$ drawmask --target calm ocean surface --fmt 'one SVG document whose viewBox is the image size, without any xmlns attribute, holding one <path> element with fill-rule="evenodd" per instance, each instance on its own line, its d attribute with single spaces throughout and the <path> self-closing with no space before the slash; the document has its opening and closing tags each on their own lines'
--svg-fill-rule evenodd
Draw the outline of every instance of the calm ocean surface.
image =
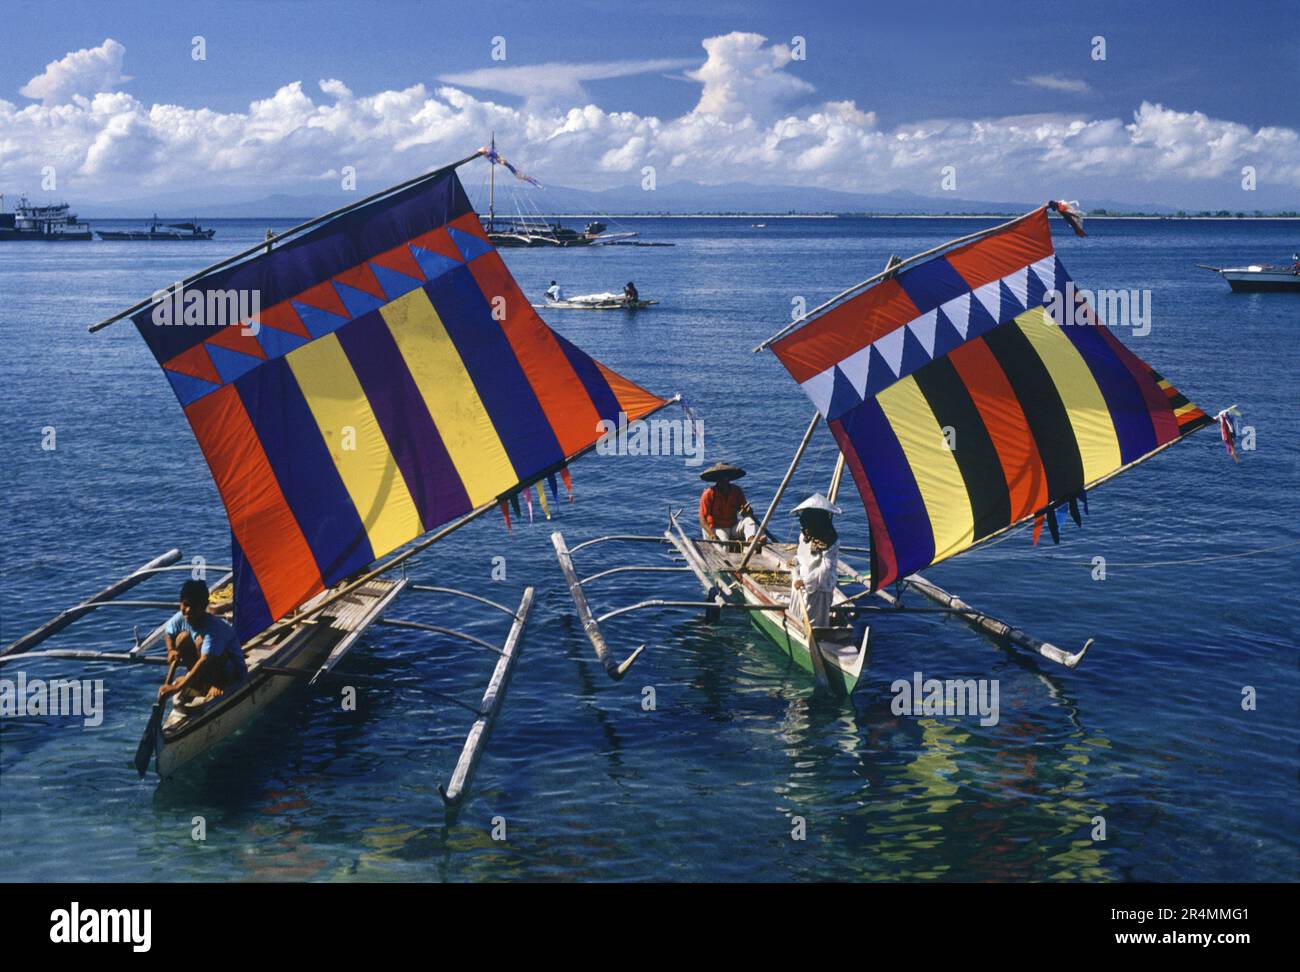
<svg viewBox="0 0 1300 972">
<path fill-rule="evenodd" d="M 558 527 L 573 544 L 605 532 L 661 533 L 668 508 L 696 502 L 699 473 L 680 458 L 588 457 L 573 467 L 576 503 L 511 533 L 492 515 L 435 547 L 412 573 L 514 603 L 527 583 L 540 591 L 508 698 L 459 824 L 445 827 L 436 786 L 451 772 L 471 716 L 404 689 L 363 688 L 356 713 L 303 689 L 177 781 L 138 783 L 129 763 L 161 672 L 90 665 L 106 686 L 104 725 L 86 731 L 77 720 L 7 719 L 0 726 L 0 880 L 929 880 L 1272 881 L 1300 879 L 1296 808 L 1298 717 L 1296 550 L 1198 563 L 1192 561 L 1295 541 L 1300 442 L 1296 435 L 1300 295 L 1236 295 L 1197 264 L 1283 259 L 1300 247 L 1300 223 L 1092 221 L 1086 241 L 1058 233 L 1057 250 L 1080 286 L 1151 289 L 1154 325 L 1145 337 L 1119 336 L 1207 412 L 1239 402 L 1258 445 L 1235 467 L 1211 428 L 1094 493 L 1082 531 L 1067 525 L 1060 546 L 1031 547 L 1027 533 L 931 570 L 928 576 L 977 606 L 1071 650 L 1092 636 L 1098 643 L 1075 672 L 998 649 L 961 625 L 916 615 L 877 624 L 870 668 L 850 704 L 821 699 L 742 618 L 708 624 L 694 614 L 636 615 L 607 626 L 618 654 L 643 641 L 651 646 L 624 683 L 608 681 L 574 619 L 548 537 Z M 228 564 L 228 530 L 216 491 L 171 390 L 130 323 L 90 336 L 85 326 L 288 223 L 230 219 L 209 243 L 0 244 L 0 419 L 0 642 L 6 642 L 168 547 Z M 641 314 L 548 311 L 548 323 L 610 366 L 661 394 L 680 392 L 706 424 L 706 459 L 742 462 L 755 506 L 764 507 L 794 450 L 811 408 L 774 358 L 748 349 L 787 321 L 795 294 L 812 306 L 885 264 L 984 225 L 964 219 L 725 220 L 627 220 L 628 227 L 676 247 L 505 252 L 510 268 L 530 295 L 557 277 L 570 293 L 620 289 L 628 279 L 661 305 Z M 344 663 L 348 671 L 423 684 L 476 703 L 492 661 L 475 651 L 384 628 Z M 890 710 L 890 683 L 919 671 L 936 678 L 998 678 L 1001 719 L 896 717 Z M 57 644 L 120 649 L 163 615 L 119 609 L 59 637 Z M 591 593 L 605 607 L 657 595 L 697 598 L 694 580 L 667 574 L 668 580 L 611 582 Z M 393 616 L 452 622 L 499 641 L 499 621 L 408 597 Z M 793 489 L 824 489 L 835 451 L 820 430 Z M 580 554 L 582 574 L 658 555 L 611 545 Z M 845 542 L 865 545 L 865 517 L 846 483 Z M 1111 563 L 1105 582 L 1092 581 L 1088 561 L 1101 554 Z M 791 840 L 792 815 L 807 819 L 807 840 Z M 207 819 L 207 841 L 190 839 L 196 815 Z M 642 687 L 655 687 L 657 710 L 642 711 Z M 1256 689 L 1257 711 L 1242 711 L 1243 686 Z M 491 580 L 495 556 L 506 557 L 507 580 Z M 57 429 L 57 449 L 42 451 L 42 429 Z M 505 818 L 507 840 L 491 839 L 492 818 Z M 138 596 L 172 598 L 171 580 Z M 78 670 L 29 666 L 29 677 Z M 1090 839 L 1099 816 L 1107 839 Z"/>
</svg>

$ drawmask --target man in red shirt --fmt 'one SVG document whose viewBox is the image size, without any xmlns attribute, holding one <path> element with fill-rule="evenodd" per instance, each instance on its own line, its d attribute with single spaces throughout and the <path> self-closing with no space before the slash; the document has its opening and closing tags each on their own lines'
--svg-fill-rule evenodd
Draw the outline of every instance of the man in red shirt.
<svg viewBox="0 0 1300 972">
<path fill-rule="evenodd" d="M 742 489 L 734 481 L 746 475 L 743 469 L 725 462 L 719 462 L 703 472 L 700 478 L 710 484 L 703 492 L 700 500 L 699 517 L 703 538 L 730 541 L 744 540 L 747 544 L 757 534 L 757 525 L 753 513 Z"/>
</svg>

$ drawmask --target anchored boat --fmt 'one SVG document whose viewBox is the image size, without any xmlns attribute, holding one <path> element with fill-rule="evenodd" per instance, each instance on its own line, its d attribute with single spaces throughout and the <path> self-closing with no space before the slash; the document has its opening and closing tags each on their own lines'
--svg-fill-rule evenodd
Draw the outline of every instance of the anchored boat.
<svg viewBox="0 0 1300 972">
<path fill-rule="evenodd" d="M 455 171 L 481 152 L 293 228 L 182 281 L 208 313 L 231 305 L 209 297 L 257 288 L 264 308 L 254 317 L 180 328 L 153 323 L 154 297 L 93 326 L 92 332 L 129 316 L 167 376 L 214 478 L 231 526 L 232 561 L 210 588 L 213 610 L 230 619 L 242 645 L 249 677 L 213 698 L 160 700 L 151 711 L 134 763 L 143 776 L 151 762 L 161 778 L 180 772 L 277 702 L 291 685 L 344 677 L 336 668 L 374 624 L 459 640 L 497 656 L 486 690 L 478 703 L 348 673 L 346 683 L 422 691 L 467 709 L 475 718 L 442 798 L 453 817 L 467 792 L 512 672 L 534 593 L 529 586 L 515 608 L 451 587 L 417 583 L 405 573 L 415 556 L 536 484 L 568 477 L 567 465 L 594 447 L 604 421 L 647 416 L 669 404 L 593 360 L 539 318 L 489 241 Z M 175 610 L 175 600 L 126 600 L 121 595 L 138 585 L 195 569 L 173 549 L 0 650 L 0 665 L 58 659 L 168 666 L 163 624 L 122 652 L 40 647 L 70 625 L 114 608 Z M 501 645 L 445 625 L 383 617 L 398 597 L 418 594 L 472 604 L 504 613 L 509 625 Z"/>
<path fill-rule="evenodd" d="M 155 214 L 147 230 L 131 231 L 114 231 L 96 230 L 97 235 L 104 241 L 160 241 L 209 240 L 213 238 L 215 230 L 211 228 L 203 228 L 196 222 L 162 223 Z"/>
<path fill-rule="evenodd" d="M 1198 268 L 1215 271 L 1220 274 L 1234 292 L 1257 292 L 1300 291 L 1300 254 L 1292 254 L 1292 264 L 1286 265 L 1264 264 L 1254 264 L 1242 267 L 1222 268 L 1199 264 Z"/>
<path fill-rule="evenodd" d="M 488 212 L 483 224 L 489 240 L 499 248 L 542 247 L 568 248 L 631 243 L 639 235 L 633 231 L 609 232 L 607 223 L 597 220 L 589 221 L 581 232 L 549 220 L 541 215 L 536 207 L 515 196 L 515 216 L 499 219 L 496 212 L 495 172 L 498 165 L 506 168 L 517 180 L 541 187 L 536 179 L 523 173 L 497 152 L 494 133 L 488 146 L 481 150 L 491 164 L 488 177 Z"/>
<path fill-rule="evenodd" d="M 665 534 L 600 536 L 570 548 L 558 531 L 552 539 L 581 623 L 609 676 L 621 679 L 646 649 L 643 643 L 620 662 L 611 652 L 601 625 L 632 612 L 676 609 L 747 613 L 758 628 L 821 687 L 842 697 L 853 691 L 881 626 L 891 614 L 907 612 L 959 619 L 1003 645 L 1018 647 L 1071 669 L 1080 664 L 1093 639 L 1071 653 L 970 606 L 918 573 L 1032 522 L 1035 544 L 1045 524 L 1056 542 L 1068 517 L 1080 526 L 1090 490 L 1216 422 L 1127 349 L 1082 298 L 1055 252 L 1047 213 L 1058 211 L 1082 237 L 1080 214 L 1071 204 L 1053 202 L 999 226 L 953 240 L 904 260 L 892 258 L 885 270 L 839 294 L 753 349 L 771 349 L 816 408 L 754 539 L 747 546 L 689 536 L 672 516 Z M 863 571 L 841 561 L 827 628 L 815 628 L 790 596 L 790 545 L 777 543 L 766 528 L 811 440 L 821 424 L 831 430 L 839 455 L 827 494 L 833 503 L 846 467 L 858 489 L 868 520 L 870 546 L 839 550 L 870 557 Z M 587 586 L 618 574 L 691 573 L 706 591 L 704 601 L 650 599 L 595 615 L 587 599 Z M 621 566 L 580 578 L 572 555 L 592 545 L 609 542 L 652 544 L 669 557 L 653 563 Z M 1217 414 L 1224 441 L 1233 453 L 1234 407 Z M 1046 309 L 1071 292 L 1077 303 L 1056 323 Z M 928 603 L 914 607 L 906 595 L 915 594 Z"/>
</svg>

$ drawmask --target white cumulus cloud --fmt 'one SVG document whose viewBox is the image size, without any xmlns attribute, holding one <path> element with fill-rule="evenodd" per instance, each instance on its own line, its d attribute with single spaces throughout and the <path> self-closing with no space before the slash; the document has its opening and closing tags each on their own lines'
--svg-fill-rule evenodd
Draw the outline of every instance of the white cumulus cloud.
<svg viewBox="0 0 1300 972">
<path fill-rule="evenodd" d="M 25 84 L 18 92 L 28 98 L 39 100 L 46 106 L 64 104 L 76 95 L 87 96 L 110 91 L 131 79 L 122 72 L 125 47 L 113 38 L 107 38 L 100 46 L 68 53 L 62 58 L 47 64 L 45 70 Z"/>
<path fill-rule="evenodd" d="M 81 201 L 124 199 L 159 190 L 242 189 L 244 199 L 266 192 L 330 187 L 345 164 L 354 166 L 363 187 L 372 190 L 474 151 L 493 130 L 506 157 L 547 184 L 599 189 L 640 184 L 644 166 L 656 166 L 663 180 L 799 185 L 863 192 L 906 190 L 938 197 L 943 167 L 955 166 L 960 197 L 990 199 L 1087 198 L 1201 200 L 1197 206 L 1238 209 L 1292 205 L 1300 185 L 1300 136 L 1293 128 L 1251 126 L 1145 101 L 1128 117 L 1095 117 L 1079 112 L 992 117 L 923 119 L 882 127 L 875 113 L 851 100 L 819 100 L 810 84 L 795 76 L 789 50 L 755 34 L 735 33 L 704 40 L 705 61 L 687 76 L 701 88 L 697 106 L 675 118 L 609 110 L 582 98 L 510 105 L 466 91 L 464 80 L 358 94 L 337 78 L 287 84 L 238 112 L 144 102 L 123 91 L 91 91 L 122 81 L 120 45 L 110 40 L 99 47 L 116 67 L 97 76 L 60 67 L 87 61 L 78 52 L 52 64 L 37 91 L 44 103 L 22 106 L 0 99 L 0 184 L 18 190 L 38 184 L 42 165 L 57 166 L 61 189 Z M 558 88 L 596 77 L 591 67 L 551 76 Z M 1241 169 L 1255 167 L 1260 192 L 1241 192 Z M 505 77 L 507 87 L 526 75 Z"/>
<path fill-rule="evenodd" d="M 710 38 L 702 42 L 708 58 L 701 67 L 688 73 L 688 77 L 704 84 L 696 112 L 716 116 L 727 121 L 739 121 L 747 117 L 764 119 L 793 100 L 814 90 L 813 85 L 785 71 L 793 58 L 790 49 L 784 44 L 766 46 L 766 38 L 756 33 L 734 32 L 726 35 Z"/>
</svg>

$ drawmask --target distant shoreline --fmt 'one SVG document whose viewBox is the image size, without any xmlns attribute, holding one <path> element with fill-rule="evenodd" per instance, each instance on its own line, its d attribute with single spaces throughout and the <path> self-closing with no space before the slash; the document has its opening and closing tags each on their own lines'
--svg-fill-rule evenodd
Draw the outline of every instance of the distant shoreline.
<svg viewBox="0 0 1300 972">
<path fill-rule="evenodd" d="M 864 218 L 881 219 L 1005 219 L 1023 215 L 1025 212 L 1006 212 L 954 214 L 878 213 L 849 212 L 845 213 L 810 213 L 806 214 L 788 213 L 780 214 L 758 213 L 659 214 L 649 213 L 627 214 L 541 214 L 541 219 L 755 219 L 759 220 Z M 1274 220 L 1300 221 L 1300 215 L 1245 215 L 1241 216 L 1132 214 L 1114 214 L 1094 215 L 1084 212 L 1085 220 L 1243 221 Z"/>
<path fill-rule="evenodd" d="M 534 219 L 553 220 L 601 219 L 610 220 L 657 219 L 780 220 L 830 220 L 848 218 L 915 220 L 980 220 L 1013 218 L 1025 214 L 1021 212 L 970 213 L 954 214 L 882 213 L 848 212 L 844 213 L 638 213 L 631 214 L 585 213 L 538 214 Z M 1249 215 L 1235 216 L 1197 215 L 1115 214 L 1094 215 L 1084 212 L 1086 221 L 1120 220 L 1139 221 L 1300 221 L 1300 215 Z M 315 217 L 301 215 L 287 216 L 254 215 L 250 216 L 202 216 L 197 218 L 209 220 L 248 220 L 305 221 Z M 106 222 L 133 222 L 148 221 L 153 217 L 98 216 L 82 218 L 85 223 Z"/>
</svg>

